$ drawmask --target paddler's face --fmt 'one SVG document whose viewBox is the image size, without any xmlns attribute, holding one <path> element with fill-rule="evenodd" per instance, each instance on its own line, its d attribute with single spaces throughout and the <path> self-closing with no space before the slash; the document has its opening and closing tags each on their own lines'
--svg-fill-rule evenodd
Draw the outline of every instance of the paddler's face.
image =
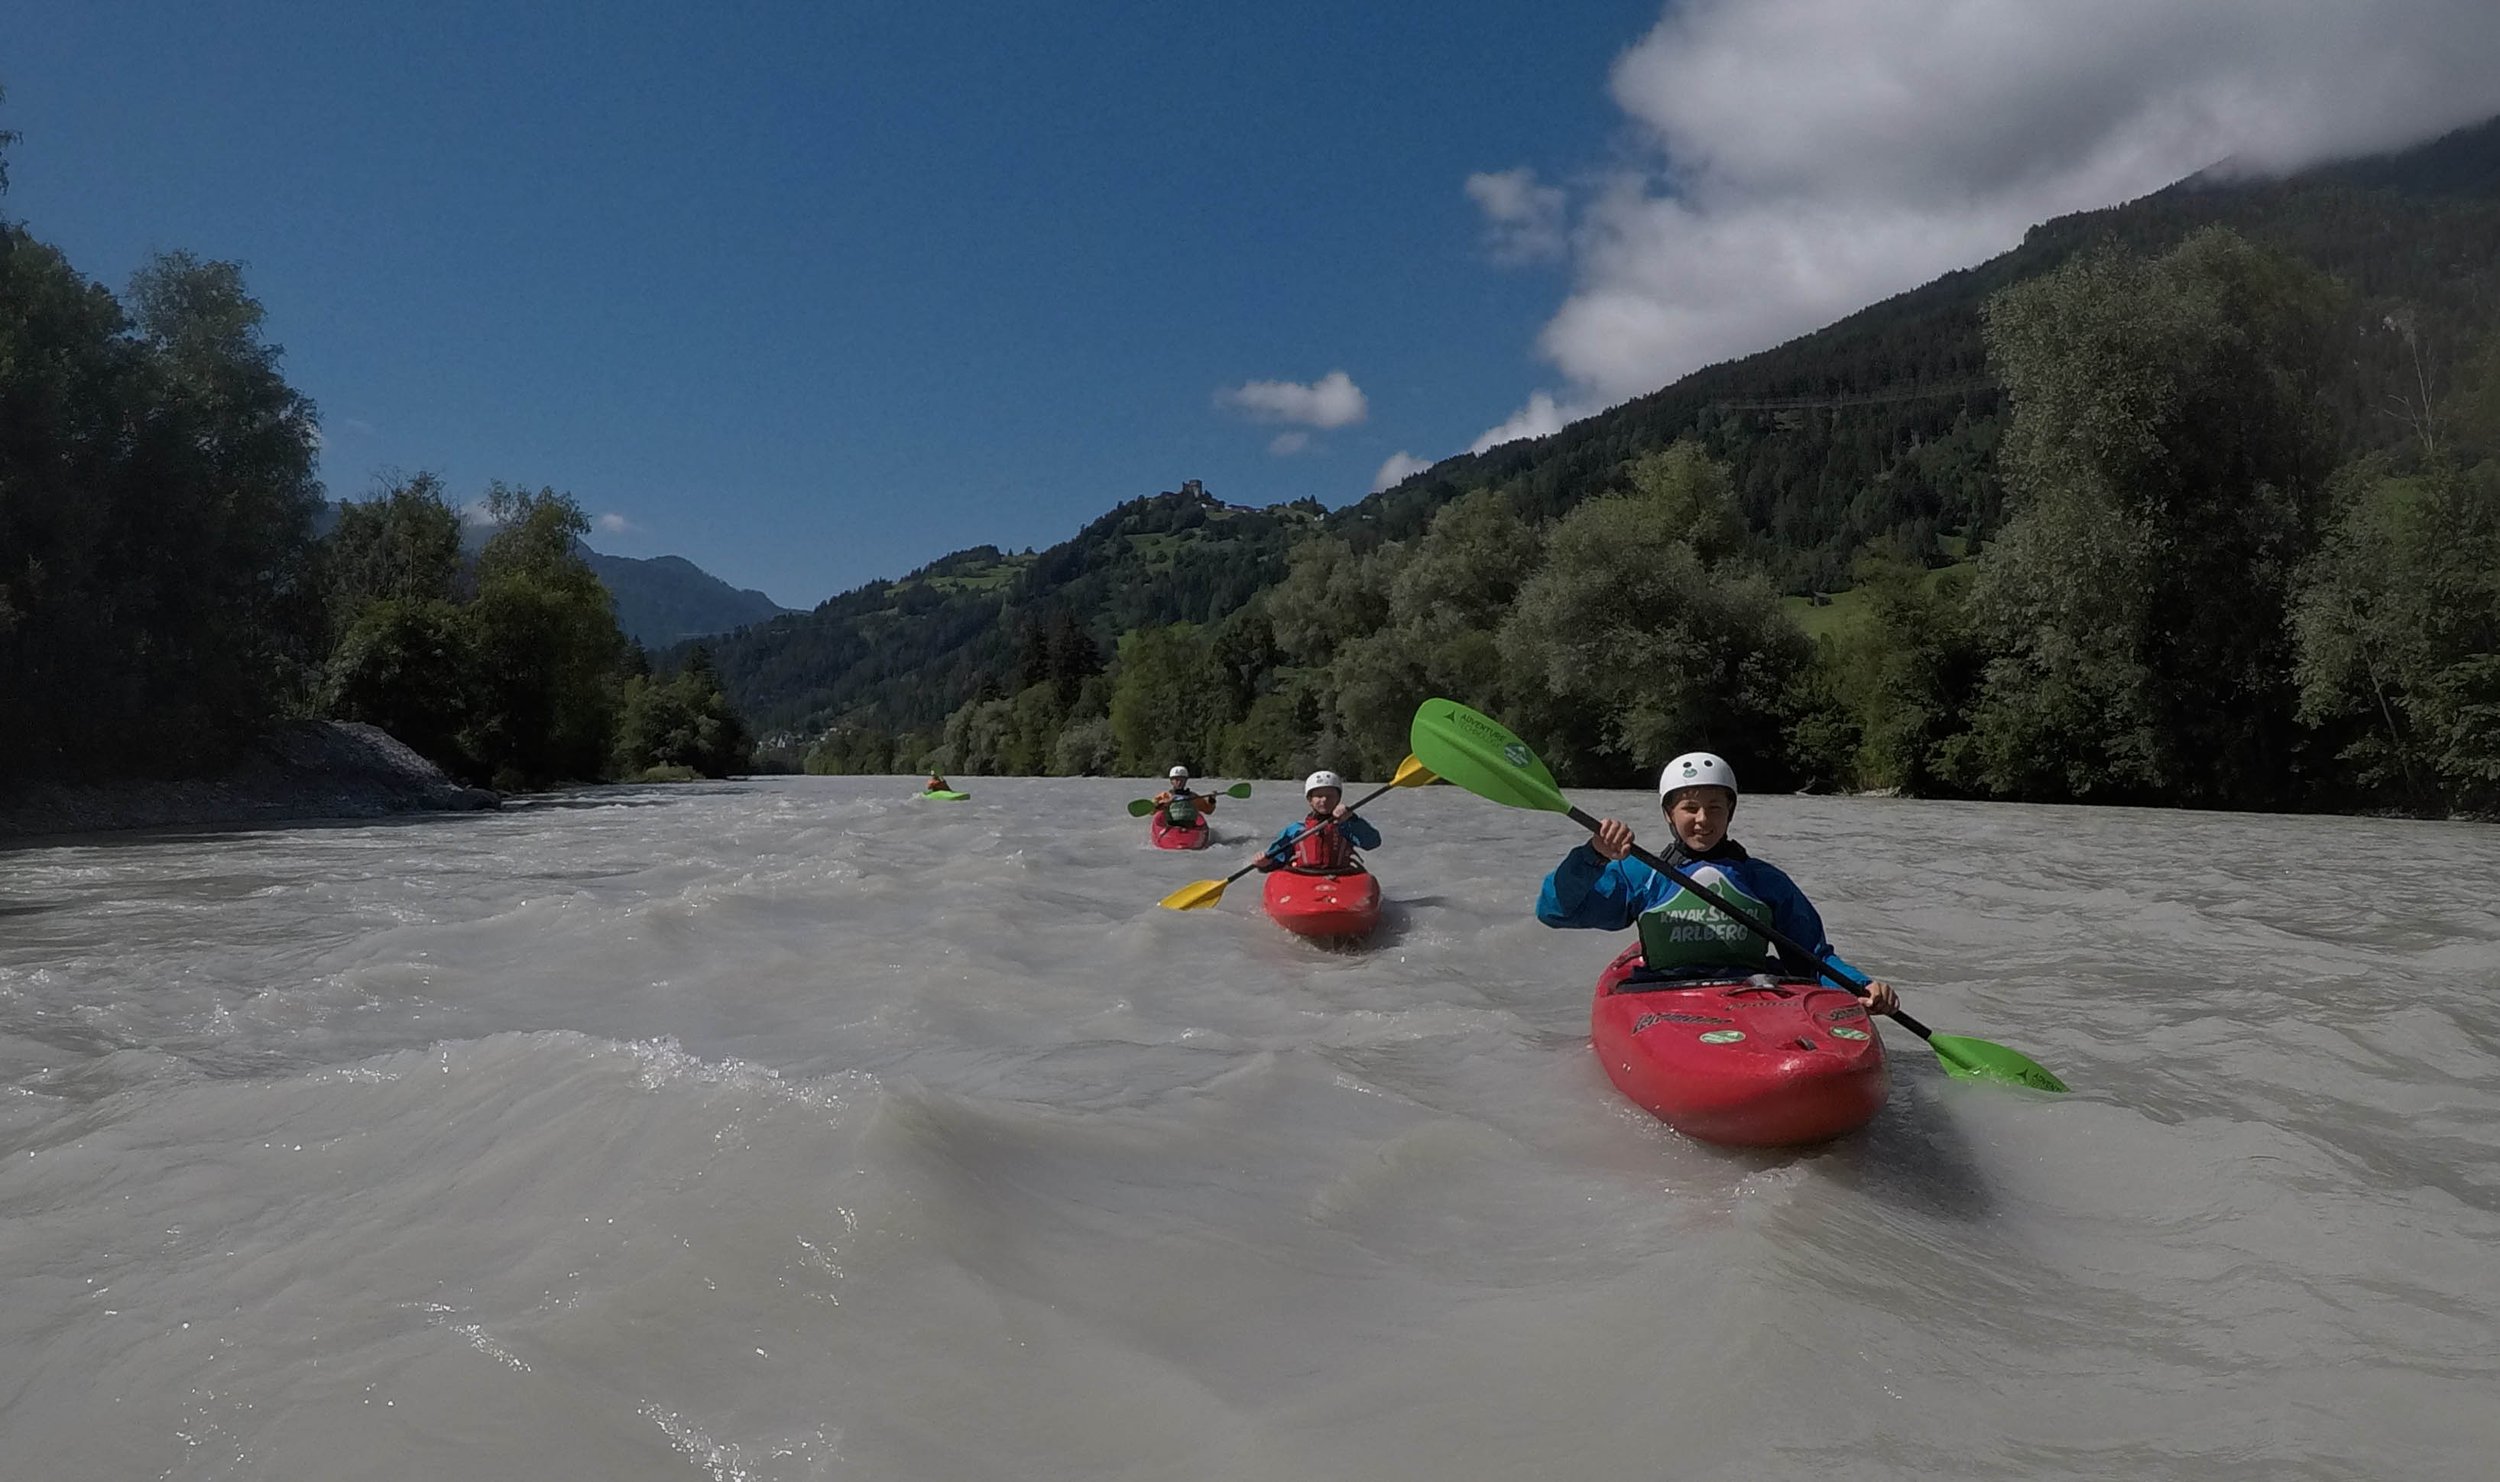
<svg viewBox="0 0 2500 1482">
<path fill-rule="evenodd" d="M 1717 787 L 1692 787 L 1679 790 L 1667 802 L 1665 810 L 1668 822 L 1678 838 L 1688 850 L 1702 854 L 1726 838 L 1735 800 L 1725 789 Z"/>
<path fill-rule="evenodd" d="M 1306 795 L 1312 814 L 1332 813 L 1342 798 L 1341 789 L 1324 787 L 1313 790 Z"/>
</svg>

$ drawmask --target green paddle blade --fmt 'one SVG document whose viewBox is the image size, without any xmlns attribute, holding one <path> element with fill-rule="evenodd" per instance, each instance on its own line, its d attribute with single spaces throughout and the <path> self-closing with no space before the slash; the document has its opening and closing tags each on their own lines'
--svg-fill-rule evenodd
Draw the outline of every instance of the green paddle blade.
<svg viewBox="0 0 2500 1482">
<path fill-rule="evenodd" d="M 1247 782 L 1241 782 L 1233 785 L 1225 790 L 1225 795 L 1237 799 L 1246 799 L 1252 796 L 1252 785 Z"/>
<path fill-rule="evenodd" d="M 2069 1089 L 2056 1075 L 2015 1050 L 1985 1040 L 1935 1033 L 1927 1038 L 1948 1074 L 1956 1078 L 2012 1084 L 2048 1092 L 2066 1093 Z"/>
<path fill-rule="evenodd" d="M 1151 799 L 1134 799 L 1127 806 L 1127 810 L 1132 817 L 1144 817 L 1154 812 L 1157 806 Z"/>
<path fill-rule="evenodd" d="M 1414 755 L 1423 767 L 1454 785 L 1507 806 L 1568 814 L 1571 806 L 1538 756 L 1512 733 L 1484 715 L 1449 699 L 1433 698 L 1420 705 L 1409 731 Z"/>
</svg>

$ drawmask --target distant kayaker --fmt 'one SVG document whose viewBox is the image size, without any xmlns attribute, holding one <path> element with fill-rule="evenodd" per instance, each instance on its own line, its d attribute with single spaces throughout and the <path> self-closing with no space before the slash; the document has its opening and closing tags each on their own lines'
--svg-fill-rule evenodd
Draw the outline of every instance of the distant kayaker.
<svg viewBox="0 0 2500 1482">
<path fill-rule="evenodd" d="M 1635 980 L 1727 979 L 1783 967 L 1800 976 L 1814 976 L 1811 963 L 1778 963 L 1765 940 L 1646 865 L 1627 857 L 1635 840 L 1631 827 L 1612 818 L 1602 820 L 1591 842 L 1573 848 L 1545 879 L 1537 908 L 1538 919 L 1552 927 L 1615 930 L 1638 925 L 1644 963 Z M 1817 910 L 1783 870 L 1751 855 L 1727 834 L 1739 794 L 1730 764 L 1712 753 L 1696 752 L 1677 757 L 1662 772 L 1658 785 L 1663 816 L 1674 838 L 1659 856 L 1717 894 L 1826 958 L 1833 954 Z M 1894 988 L 1880 981 L 1867 983 L 1867 1007 L 1875 1013 L 1891 1013 L 1898 1003 Z"/>
<path fill-rule="evenodd" d="M 1198 825 L 1202 815 L 1213 811 L 1218 800 L 1214 794 L 1202 794 L 1194 792 L 1187 767 L 1175 765 L 1168 773 L 1168 787 L 1153 800 L 1169 826 L 1181 828 L 1192 828 Z"/>
<path fill-rule="evenodd" d="M 953 791 L 951 785 L 942 776 L 931 774 L 924 786 L 924 791 L 931 793 Z"/>
<path fill-rule="evenodd" d="M 1340 872 L 1357 868 L 1354 850 L 1378 848 L 1382 839 L 1374 824 L 1343 806 L 1343 779 L 1334 771 L 1320 770 L 1306 778 L 1305 793 L 1309 811 L 1305 819 L 1282 829 L 1256 865 L 1263 872 L 1287 866 L 1300 870 Z"/>
</svg>

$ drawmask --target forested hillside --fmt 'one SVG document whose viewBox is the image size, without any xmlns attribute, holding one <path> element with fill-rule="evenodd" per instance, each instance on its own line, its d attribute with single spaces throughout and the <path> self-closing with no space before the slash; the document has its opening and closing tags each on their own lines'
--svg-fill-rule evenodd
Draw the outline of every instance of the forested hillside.
<svg viewBox="0 0 2500 1482">
<path fill-rule="evenodd" d="M 987 545 L 956 553 L 893 581 L 877 581 L 827 601 L 810 613 L 787 616 L 712 643 L 715 660 L 732 693 L 763 729 L 819 728 L 838 722 L 897 730 L 932 729 L 965 700 L 1010 686 L 1029 661 L 1035 632 L 1058 632 L 1062 665 L 1099 669 L 1120 634 L 1139 627 L 1222 618 L 1280 579 L 1293 541 L 1318 530 L 1324 512 L 1316 503 L 1257 510 L 1225 505 L 1192 480 L 1179 490 L 1127 501 L 1046 552 L 1007 554 Z"/>
<path fill-rule="evenodd" d="M 1851 585 L 1850 560 L 1875 540 L 1932 559 L 1938 531 L 1994 529 L 2002 519 L 2003 488 L 1994 461 L 2005 406 L 1982 341 L 1982 310 L 1993 293 L 2051 270 L 2096 244 L 2158 255 L 2203 227 L 2221 226 L 2308 263 L 2347 285 L 2355 362 L 2325 390 L 2343 437 L 2356 446 L 2389 446 L 2407 435 L 2394 403 L 2418 398 L 2411 335 L 2431 359 L 2452 358 L 2500 315 L 2500 118 L 2399 155 L 2320 168 L 2279 182 L 2198 177 L 2136 202 L 2043 223 L 2014 251 L 1878 304 L 1786 345 L 1705 370 L 1550 436 L 1444 461 L 1349 511 L 1391 540 L 1411 537 L 1440 505 L 1472 488 L 1493 487 L 1536 516 L 1556 516 L 1608 482 L 1626 461 L 1691 436 L 1731 466 L 1744 516 L 1777 582 L 1792 593 Z"/>
<path fill-rule="evenodd" d="M 1173 496 L 1134 503 L 1040 557 L 973 551 L 746 635 L 723 665 L 731 690 L 774 724 L 802 728 L 822 769 L 1141 770 L 1175 760 L 1236 772 L 1291 773 L 1317 760 L 1384 772 L 1402 751 L 1404 714 L 1434 691 L 1504 711 L 1569 778 L 1625 782 L 1663 750 L 1716 744 L 1767 785 L 1889 786 L 1981 796 L 2193 802 L 2219 806 L 2491 807 L 2500 781 L 2500 668 L 2482 616 L 2500 608 L 2491 447 L 2473 430 L 2500 374 L 2490 348 L 2500 285 L 2500 121 L 2401 154 L 2267 183 L 2209 173 L 2141 201 L 2043 224 L 2016 251 L 1540 439 L 1452 460 L 1325 518 L 1237 510 L 1200 528 L 1189 569 L 1226 580 L 1139 585 L 1147 537 L 1194 506 Z M 1810 641 L 1778 599 L 1852 587 L 1852 620 Z M 1079 663 L 1053 657 L 1047 635 L 1071 627 L 1094 641 Z"/>
<path fill-rule="evenodd" d="M 618 624 L 627 637 L 649 648 L 663 648 L 689 639 L 721 634 L 789 612 L 760 591 L 736 588 L 680 556 L 635 558 L 607 555 L 584 547 L 579 553 L 614 598 Z"/>
</svg>

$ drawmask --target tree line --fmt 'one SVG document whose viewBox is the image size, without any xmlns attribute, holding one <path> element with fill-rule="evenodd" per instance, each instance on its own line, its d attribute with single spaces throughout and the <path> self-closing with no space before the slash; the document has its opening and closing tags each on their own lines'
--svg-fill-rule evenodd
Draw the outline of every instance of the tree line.
<svg viewBox="0 0 2500 1482">
<path fill-rule="evenodd" d="M 458 777 L 509 789 L 650 773 L 719 773 L 744 767 L 750 742 L 709 664 L 697 655 L 662 675 L 619 633 L 608 594 L 571 546 L 588 522 L 569 495 L 491 486 L 482 507 L 495 532 L 473 564 L 461 556 L 462 513 L 431 474 L 398 481 L 342 511 L 324 536 L 316 407 L 288 384 L 239 266 L 173 251 L 150 260 L 121 297 L 81 275 L 58 250 L 0 219 L 0 731 L 10 750 L 1 778 L 66 781 L 193 774 L 227 764 L 277 721 L 305 716 L 375 721 Z"/>
<path fill-rule="evenodd" d="M 1663 756 L 1697 747 L 1722 751 L 1761 787 L 1881 788 L 1959 797 L 2444 813 L 2500 811 L 2500 336 L 2463 344 L 2362 304 L 2325 273 L 2217 228 L 2155 254 L 2109 243 L 1992 295 L 1983 316 L 1986 369 L 2005 397 L 2001 436 L 1952 456 L 1984 460 L 2001 495 L 1994 532 L 1958 531 L 1964 560 L 1887 531 L 1853 562 L 1858 619 L 1810 640 L 1780 596 L 1781 543 L 1750 519 L 1737 472 L 1699 435 L 1619 463 L 1593 496 L 1555 514 L 1517 487 L 1482 486 L 1442 505 L 1401 539 L 1356 528 L 1312 533 L 1291 548 L 1282 580 L 1217 620 L 1133 626 L 1105 654 L 1068 615 L 1027 619 L 1013 685 L 992 681 L 933 728 L 838 727 L 808 752 L 809 769 L 1148 774 L 1179 761 L 1206 775 L 1291 775 L 1321 764 L 1383 777 L 1404 757 L 1413 706 L 1438 693 L 1504 716 L 1569 783 L 1632 786 Z M 2411 366 L 2374 407 L 2355 408 L 2349 378 L 2357 364 Z"/>
<path fill-rule="evenodd" d="M 1450 502 L 1479 489 L 1499 492 L 1522 520 L 1543 528 L 1589 497 L 1619 490 L 1632 463 L 1683 440 L 1725 466 L 1758 566 L 1791 597 L 1868 590 L 1858 568 L 1870 550 L 1935 569 L 1997 539 L 2009 517 L 2001 458 L 2010 412 L 1984 325 L 1991 298 L 2105 246 L 2156 259 L 2200 229 L 2221 224 L 2350 285 L 2345 362 L 2317 388 L 2344 459 L 2409 441 L 2399 405 L 2422 405 L 2420 363 L 2453 364 L 2456 347 L 2490 330 L 2500 298 L 2500 119 L 2394 156 L 2312 169 L 2281 180 L 2190 181 L 2133 203 L 2044 222 L 2008 253 L 1867 308 L 1790 343 L 1706 369 L 1551 435 L 1452 459 L 1342 509 L 1242 511 L 1172 493 L 1130 502 L 1040 556 L 971 551 L 723 643 L 723 669 L 734 696 L 775 731 L 860 730 L 931 737 L 976 690 L 1011 691 L 1014 633 L 1041 613 L 1071 610 L 1108 652 L 1136 627 L 1220 623 L 1282 577 L 1290 546 L 1316 532 L 1340 536 L 1357 555 L 1417 538 Z M 2384 330 L 2391 317 L 2417 324 L 2419 346 Z"/>
</svg>

